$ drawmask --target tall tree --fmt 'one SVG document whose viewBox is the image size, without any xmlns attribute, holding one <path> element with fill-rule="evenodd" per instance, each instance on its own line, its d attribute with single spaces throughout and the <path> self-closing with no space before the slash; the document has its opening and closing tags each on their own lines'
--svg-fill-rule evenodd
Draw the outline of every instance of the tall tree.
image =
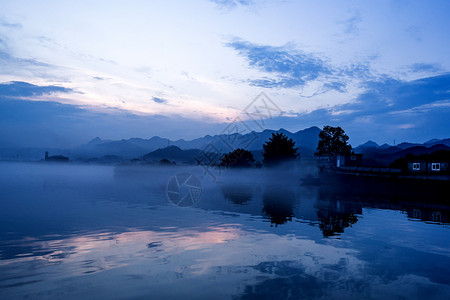
<svg viewBox="0 0 450 300">
<path fill-rule="evenodd" d="M 279 163 L 288 161 L 293 160 L 297 158 L 299 154 L 297 152 L 298 148 L 295 147 L 295 142 L 282 133 L 273 133 L 271 138 L 263 144 L 263 157 L 264 157 L 263 161 L 265 165 L 270 166 L 275 165 Z"/>
<path fill-rule="evenodd" d="M 341 127 L 324 126 L 323 130 L 319 134 L 319 141 L 315 156 L 322 157 L 328 157 L 331 164 L 335 164 L 337 156 L 341 154 L 346 155 L 351 154 L 351 145 L 347 143 L 349 138 Z"/>
<path fill-rule="evenodd" d="M 253 165 L 255 161 L 252 153 L 247 150 L 239 148 L 227 154 L 225 154 L 220 163 L 220 166 L 231 167 L 249 167 Z"/>
</svg>

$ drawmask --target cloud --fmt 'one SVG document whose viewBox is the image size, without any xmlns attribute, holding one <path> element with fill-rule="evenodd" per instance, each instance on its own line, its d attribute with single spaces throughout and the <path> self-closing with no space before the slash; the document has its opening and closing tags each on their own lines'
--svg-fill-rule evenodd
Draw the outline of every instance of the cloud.
<svg viewBox="0 0 450 300">
<path fill-rule="evenodd" d="M 399 129 L 410 129 L 415 127 L 415 125 L 410 123 L 405 123 L 407 124 L 401 124 L 397 126 Z"/>
<path fill-rule="evenodd" d="M 209 0 L 212 2 L 222 7 L 231 8 L 235 7 L 239 5 L 246 6 L 248 6 L 252 5 L 254 1 L 252 0 Z"/>
<path fill-rule="evenodd" d="M 324 88 L 326 88 L 328 90 L 335 90 L 341 92 L 346 92 L 346 84 L 342 82 L 336 81 L 332 81 L 334 82 L 329 82 L 324 84 Z"/>
<path fill-rule="evenodd" d="M 309 82 L 317 79 L 323 75 L 330 75 L 332 71 L 331 67 L 321 59 L 311 54 L 308 54 L 298 50 L 292 50 L 287 47 L 278 47 L 254 44 L 243 40 L 236 40 L 226 45 L 236 50 L 241 56 L 245 57 L 250 67 L 257 69 L 266 73 L 271 76 L 250 80 L 249 83 L 254 86 L 270 88 L 277 87 L 289 88 L 303 86 Z"/>
<path fill-rule="evenodd" d="M 135 114 L 125 110 L 109 108 L 104 108 L 67 104 L 51 101 L 42 101 L 20 100 L 0 96 L 0 148 L 9 147 L 58 147 L 63 148 L 77 146 L 84 143 L 98 136 L 104 139 L 119 139 L 135 137 L 146 138 L 157 136 L 176 140 L 180 138 L 193 139 L 208 134 L 217 134 L 223 131 L 226 125 L 222 123 L 212 123 L 200 120 L 191 119 L 178 115 L 172 116 Z"/>
<path fill-rule="evenodd" d="M 342 105 L 323 111 L 321 120 L 328 118 L 352 130 L 360 139 L 365 136 L 370 136 L 382 142 L 388 142 L 397 137 L 401 137 L 406 140 L 422 142 L 432 138 L 443 138 L 448 137 L 448 120 L 450 116 L 450 74 L 423 78 L 410 81 L 403 81 L 387 77 L 368 82 L 365 86 L 366 91 L 358 96 L 355 102 Z M 339 114 L 340 110 L 348 113 Z M 339 113 L 333 113 L 334 109 Z"/>
<path fill-rule="evenodd" d="M 450 72 L 443 75 L 423 78 L 411 81 L 403 81 L 389 77 L 384 77 L 379 80 L 366 83 L 365 87 L 367 91 L 359 96 L 356 103 L 344 105 L 349 109 L 355 109 L 361 112 L 374 114 L 375 113 L 409 109 L 438 101 L 450 99 Z"/>
<path fill-rule="evenodd" d="M 357 144 L 365 142 L 364 138 L 368 136 L 381 142 L 390 142 L 394 139 L 399 138 L 414 140 L 419 142 L 433 138 L 445 138 L 448 134 L 442 125 L 449 116 L 450 107 L 448 103 L 450 96 L 450 73 L 408 81 L 381 74 L 373 74 L 369 62 L 355 63 L 342 67 L 334 67 L 320 57 L 300 51 L 292 50 L 287 47 L 277 47 L 254 44 L 243 40 L 235 40 L 226 45 L 238 51 L 241 56 L 245 57 L 249 66 L 264 73 L 260 78 L 248 80 L 251 85 L 268 88 L 299 88 L 314 90 L 309 96 L 302 96 L 302 98 L 318 99 L 318 96 L 333 91 L 344 94 L 349 92 L 349 86 L 356 86 L 363 91 L 344 104 L 336 105 L 331 104 L 329 107 L 316 109 L 309 113 L 292 113 L 290 117 L 277 118 L 276 122 L 266 122 L 275 129 L 280 126 L 297 130 L 308 126 L 338 125 L 348 128 L 349 132 L 355 135 L 353 142 Z M 418 63 L 411 66 L 411 70 L 417 72 L 436 71 L 440 69 L 438 65 Z"/>
<path fill-rule="evenodd" d="M 357 34 L 359 31 L 358 25 L 362 22 L 361 14 L 359 12 L 355 12 L 351 17 L 343 21 L 342 23 L 345 27 L 344 32 L 347 34 Z"/>
<path fill-rule="evenodd" d="M 0 83 L 0 97 L 14 98 L 27 97 L 39 96 L 52 94 L 57 93 L 69 93 L 74 91 L 71 89 L 58 86 L 40 86 L 34 85 L 26 82 L 16 81 L 5 83 Z"/>
<path fill-rule="evenodd" d="M 0 26 L 9 28 L 10 29 L 22 29 L 22 25 L 19 23 L 10 23 L 3 20 L 0 20 Z"/>
<path fill-rule="evenodd" d="M 450 115 L 450 73 L 438 76 L 428 77 L 410 81 L 403 81 L 389 77 L 383 77 L 378 80 L 373 80 L 364 85 L 365 91 L 358 96 L 352 103 L 313 110 L 308 113 L 292 113 L 293 117 L 279 117 L 265 121 L 269 128 L 283 127 L 289 130 L 296 130 L 312 126 L 321 127 L 325 125 L 340 126 L 350 135 L 352 145 L 356 146 L 365 142 L 370 138 L 380 143 L 392 143 L 394 139 L 398 141 L 423 142 L 433 138 L 448 138 L 448 127 Z"/>
<path fill-rule="evenodd" d="M 418 73 L 419 72 L 437 72 L 442 70 L 442 68 L 437 64 L 420 63 L 416 63 L 409 66 L 409 70 L 412 72 Z"/>
<path fill-rule="evenodd" d="M 37 78 L 41 79 L 43 78 L 51 80 L 61 80 L 61 76 L 54 77 L 55 70 L 62 73 L 62 68 L 57 66 L 45 63 L 39 61 L 34 59 L 30 59 L 18 58 L 11 56 L 7 51 L 3 51 L 2 48 L 7 49 L 8 47 L 0 40 L 0 74 L 7 78 L 15 77 L 26 78 Z M 67 68 L 63 70 L 67 72 Z"/>
<path fill-rule="evenodd" d="M 168 101 L 164 99 L 159 97 L 152 97 L 152 100 L 157 103 L 162 104 L 166 104 L 167 102 Z"/>
<path fill-rule="evenodd" d="M 24 86 L 30 89 L 9 90 L 4 88 L 10 84 L 0 84 L 0 143 L 1 147 L 18 146 L 23 147 L 36 146 L 45 147 L 49 146 L 68 147 L 84 143 L 97 136 L 107 139 L 117 139 L 135 137 L 149 138 L 153 135 L 171 138 L 195 138 L 208 134 L 221 133 L 227 124 L 205 122 L 184 118 L 180 116 L 171 117 L 159 115 L 138 115 L 119 109 L 97 109 L 48 101 L 39 101 L 17 100 L 13 98 L 34 95 L 42 95 L 48 92 L 62 92 L 55 86 L 40 87 L 22 82 L 13 86 L 19 87 Z M 325 125 L 342 126 L 350 136 L 352 145 L 356 146 L 370 138 L 380 143 L 388 142 L 392 143 L 393 139 L 408 141 L 423 142 L 432 138 L 448 138 L 448 119 L 450 115 L 450 74 L 405 82 L 389 78 L 372 82 L 366 86 L 366 91 L 358 97 L 355 103 L 315 110 L 309 113 L 291 113 L 289 117 L 285 116 L 275 117 L 265 120 L 266 128 L 277 129 L 281 127 L 294 131 L 315 125 L 321 127 Z M 407 124 L 415 124 L 414 128 Z"/>
<path fill-rule="evenodd" d="M 348 76 L 352 78 L 367 79 L 373 76 L 370 69 L 370 65 L 367 63 L 360 63 L 356 64 L 350 64 L 341 69 L 337 72 L 338 76 Z"/>
</svg>

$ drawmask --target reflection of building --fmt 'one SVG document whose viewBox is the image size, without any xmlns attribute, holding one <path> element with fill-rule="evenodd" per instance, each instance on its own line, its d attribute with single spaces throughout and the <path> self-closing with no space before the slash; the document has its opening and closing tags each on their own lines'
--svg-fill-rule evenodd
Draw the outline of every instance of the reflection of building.
<svg viewBox="0 0 450 300">
<path fill-rule="evenodd" d="M 408 171 L 416 173 L 442 173 L 447 171 L 448 169 L 448 162 L 442 161 L 433 161 L 417 160 L 413 160 L 408 162 Z"/>
<path fill-rule="evenodd" d="M 430 221 L 444 223 L 448 223 L 449 219 L 448 218 L 448 211 L 445 211 L 445 207 L 443 207 L 437 208 L 439 207 L 431 208 L 425 207 L 422 207 L 418 208 L 408 208 L 407 211 L 408 217 L 424 221 Z"/>
<path fill-rule="evenodd" d="M 50 156 L 48 155 L 48 151 L 46 151 L 45 154 L 45 161 L 49 161 L 62 162 L 70 160 L 68 159 L 70 158 L 60 155 Z"/>
</svg>

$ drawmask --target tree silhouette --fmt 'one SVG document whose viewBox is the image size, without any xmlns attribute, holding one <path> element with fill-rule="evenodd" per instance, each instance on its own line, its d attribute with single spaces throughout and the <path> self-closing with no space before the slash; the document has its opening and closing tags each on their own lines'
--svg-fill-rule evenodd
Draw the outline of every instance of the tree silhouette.
<svg viewBox="0 0 450 300">
<path fill-rule="evenodd" d="M 283 162 L 296 159 L 298 156 L 297 152 L 298 148 L 295 148 L 295 142 L 282 133 L 272 133 L 272 137 L 263 145 L 264 152 L 263 153 L 263 161 L 265 165 L 272 166 L 277 164 Z"/>
<path fill-rule="evenodd" d="M 331 164 L 335 164 L 337 156 L 341 154 L 346 155 L 351 154 L 351 146 L 347 142 L 349 138 L 341 127 L 324 126 L 323 130 L 319 134 L 319 138 L 320 138 L 317 149 L 314 155 L 320 157 L 328 157 Z"/>
<path fill-rule="evenodd" d="M 229 167 L 249 167 L 253 165 L 255 161 L 252 153 L 244 149 L 239 148 L 227 154 L 225 154 L 220 163 L 220 166 Z"/>
<path fill-rule="evenodd" d="M 331 214 L 327 216 L 326 215 L 322 215 L 318 213 L 319 224 L 319 228 L 320 228 L 324 237 L 328 237 L 338 235 L 344 232 L 345 228 L 350 227 L 358 221 L 358 219 L 356 215 L 352 213 L 335 214 Z"/>
<path fill-rule="evenodd" d="M 272 227 L 272 223 L 276 227 L 291 221 L 294 215 L 295 194 L 292 187 L 275 185 L 270 185 L 265 188 L 263 196 L 263 212 L 266 217 L 270 220 Z"/>
</svg>

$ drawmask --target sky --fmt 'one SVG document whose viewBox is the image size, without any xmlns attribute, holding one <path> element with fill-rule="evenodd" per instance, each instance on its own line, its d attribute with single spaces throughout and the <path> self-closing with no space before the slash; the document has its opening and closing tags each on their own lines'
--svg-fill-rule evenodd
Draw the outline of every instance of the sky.
<svg viewBox="0 0 450 300">
<path fill-rule="evenodd" d="M 109 1 L 0 1 L 0 147 L 69 147 L 86 142 L 98 136 L 104 139 L 149 138 L 156 135 L 173 139 L 191 139 L 208 134 L 220 134 L 229 123 L 244 122 L 246 130 L 278 129 L 284 128 L 293 132 L 312 126 L 342 126 L 354 147 L 370 139 L 380 144 L 406 141 L 417 142 L 450 137 L 450 58 L 448 51 L 450 44 L 450 1 L 299 1 L 277 0 Z"/>
</svg>

